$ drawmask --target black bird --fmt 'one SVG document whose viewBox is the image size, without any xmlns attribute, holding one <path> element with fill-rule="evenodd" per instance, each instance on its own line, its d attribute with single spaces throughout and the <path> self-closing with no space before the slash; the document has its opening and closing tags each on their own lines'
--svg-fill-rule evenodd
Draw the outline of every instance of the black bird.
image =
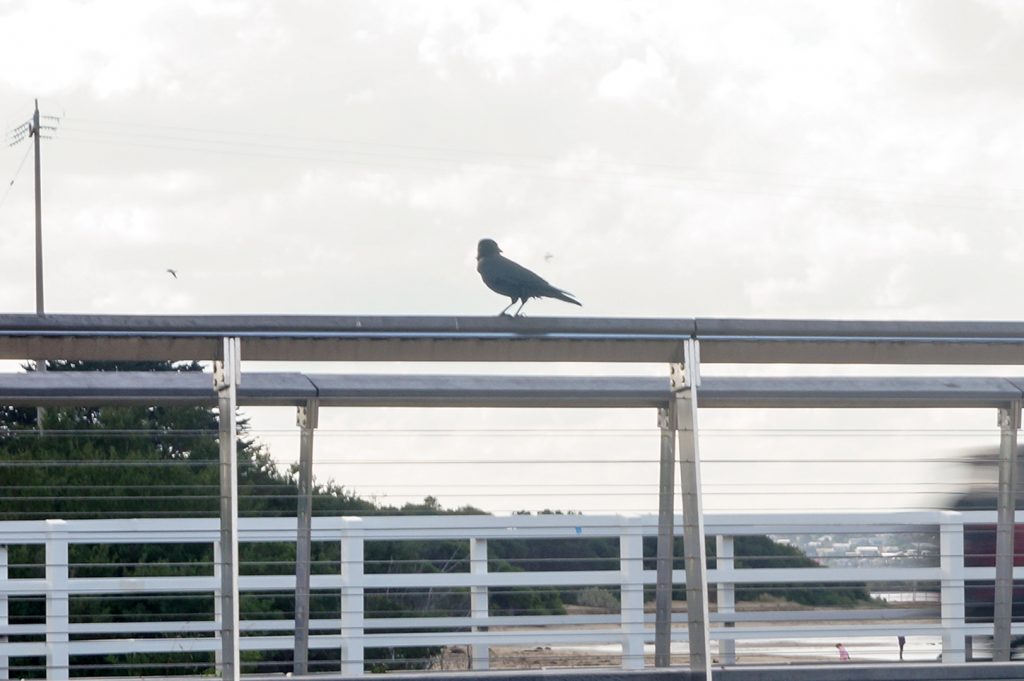
<svg viewBox="0 0 1024 681">
<path fill-rule="evenodd" d="M 514 316 L 519 316 L 527 300 L 531 298 L 555 298 L 575 305 L 582 306 L 572 294 L 555 287 L 538 275 L 501 255 L 502 251 L 494 240 L 485 238 L 478 242 L 477 269 L 486 285 L 493 291 L 511 298 L 511 303 L 498 314 L 503 315 L 518 301 L 522 301 Z"/>
</svg>

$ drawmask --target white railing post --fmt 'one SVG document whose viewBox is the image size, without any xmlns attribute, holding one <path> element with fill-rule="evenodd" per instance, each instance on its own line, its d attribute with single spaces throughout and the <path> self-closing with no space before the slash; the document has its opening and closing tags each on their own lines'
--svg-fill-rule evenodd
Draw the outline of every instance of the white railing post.
<svg viewBox="0 0 1024 681">
<path fill-rule="evenodd" d="M 487 538 L 470 538 L 470 570 L 472 575 L 486 575 L 488 571 L 488 551 Z M 471 590 L 471 618 L 489 618 L 489 595 L 487 586 L 479 585 L 472 585 Z M 490 646 L 484 644 L 473 644 L 471 648 L 471 668 L 477 671 L 489 669 Z M 487 631 L 488 627 L 475 625 L 471 629 L 475 631 Z"/>
<path fill-rule="evenodd" d="M 7 642 L 8 638 L 5 633 L 0 636 L 0 680 L 5 681 L 9 680 L 9 659 L 7 655 L 2 653 L 2 645 Z M 0 588 L 0 627 L 5 627 L 9 625 L 8 595 L 5 588 Z M 0 546 L 0 582 L 6 582 L 9 576 L 8 569 L 8 550 L 7 546 Z"/>
<path fill-rule="evenodd" d="M 716 538 L 716 566 L 719 575 L 730 575 L 735 568 L 734 551 L 734 537 L 719 535 Z M 722 614 L 735 614 L 735 583 L 726 580 L 717 582 L 716 588 L 717 600 L 717 613 Z M 721 664 L 726 665 L 736 664 L 735 639 L 720 639 L 719 646 Z M 726 628 L 735 628 L 735 622 L 727 620 L 723 623 Z"/>
<path fill-rule="evenodd" d="M 54 526 L 63 525 L 63 520 L 48 521 L 48 531 L 45 546 L 45 575 L 47 587 L 46 600 L 46 647 L 47 679 L 59 681 L 68 680 L 70 671 L 69 648 L 69 556 L 67 536 L 62 532 L 56 530 Z"/>
<path fill-rule="evenodd" d="M 364 621 L 365 613 L 363 577 L 364 573 L 364 540 L 362 534 L 355 536 L 348 534 L 352 530 L 346 530 L 346 534 L 341 540 L 341 574 L 342 578 L 341 597 L 341 620 L 342 654 L 341 672 L 343 676 L 361 676 L 364 672 Z"/>
<path fill-rule="evenodd" d="M 942 661 L 946 663 L 964 662 L 966 658 L 964 561 L 964 532 L 963 517 L 958 514 L 946 514 L 945 520 L 940 526 L 941 617 L 943 630 L 942 641 Z"/>
<path fill-rule="evenodd" d="M 621 574 L 620 595 L 620 619 L 623 637 L 622 650 L 622 668 L 629 670 L 642 669 L 644 665 L 644 595 L 643 572 L 643 537 L 638 527 L 631 524 L 624 527 L 620 539 L 620 570 Z"/>
</svg>

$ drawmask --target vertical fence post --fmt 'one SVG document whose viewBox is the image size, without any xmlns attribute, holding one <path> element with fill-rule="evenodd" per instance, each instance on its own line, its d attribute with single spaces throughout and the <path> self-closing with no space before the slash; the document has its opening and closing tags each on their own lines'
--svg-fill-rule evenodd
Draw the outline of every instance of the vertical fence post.
<svg viewBox="0 0 1024 681">
<path fill-rule="evenodd" d="M 7 642 L 8 638 L 5 633 L 0 636 L 0 680 L 5 681 L 9 678 L 9 659 L 7 655 L 2 653 L 3 645 Z M 9 623 L 8 598 L 6 589 L 0 587 L 0 627 L 7 627 Z M 8 569 L 8 550 L 7 546 L 0 546 L 0 582 L 6 582 L 9 576 Z"/>
<path fill-rule="evenodd" d="M 353 535 L 351 529 L 346 529 L 341 541 L 341 621 L 342 655 L 341 671 L 343 676 L 361 676 L 364 672 L 364 619 L 365 613 L 363 577 L 364 573 L 364 540 L 362 534 Z"/>
<path fill-rule="evenodd" d="M 672 407 L 663 407 L 658 410 L 658 423 L 661 437 L 659 483 L 659 506 L 658 519 L 655 636 L 655 667 L 668 667 L 671 663 L 672 596 L 673 586 L 672 574 L 674 553 L 674 502 L 675 434 L 674 417 L 670 414 Z"/>
<path fill-rule="evenodd" d="M 470 538 L 470 570 L 472 575 L 486 575 L 488 571 L 488 549 L 487 538 Z M 489 617 L 489 591 L 486 585 L 473 585 L 470 590 L 471 596 L 471 618 L 476 619 Z M 490 647 L 484 643 L 471 645 L 471 669 L 478 671 L 489 669 Z M 472 631 L 487 631 L 489 627 L 474 625 Z"/>
<path fill-rule="evenodd" d="M 635 525 L 630 524 L 624 527 L 619 539 L 620 547 L 620 621 L 623 634 L 622 653 L 622 668 L 629 670 L 642 669 L 644 665 L 644 596 L 643 573 L 643 535 Z"/>
<path fill-rule="evenodd" d="M 238 510 L 237 425 L 236 421 L 237 389 L 240 378 L 240 338 L 223 338 L 221 359 L 215 360 L 213 381 L 218 397 L 220 505 L 220 541 L 222 564 L 220 597 L 222 602 L 220 623 L 222 656 L 221 677 L 226 681 L 237 681 L 240 675 L 239 595 Z"/>
<path fill-rule="evenodd" d="M 729 578 L 732 574 L 735 567 L 734 552 L 734 537 L 730 536 L 718 535 L 716 539 L 716 566 L 719 575 L 724 577 L 716 583 L 717 609 L 718 614 L 735 614 L 735 585 Z M 720 639 L 720 660 L 722 665 L 731 665 L 736 663 L 735 639 Z M 723 625 L 727 628 L 735 627 L 735 621 L 726 620 Z"/>
<path fill-rule="evenodd" d="M 681 473 L 681 487 L 687 604 L 687 614 L 689 649 L 689 667 L 693 680 L 710 678 L 710 639 L 705 537 L 702 501 L 698 425 L 698 389 L 700 385 L 699 344 L 694 338 L 683 343 L 684 363 L 675 363 L 670 366 L 670 385 L 674 395 L 679 458 Z"/>
<path fill-rule="evenodd" d="M 964 528 L 962 515 L 948 513 L 940 527 L 941 618 L 943 630 L 942 641 L 942 661 L 946 663 L 965 662 L 966 639 L 964 627 L 965 623 L 964 547 Z"/>
<path fill-rule="evenodd" d="M 312 532 L 313 448 L 315 430 L 318 424 L 318 400 L 309 400 L 306 405 L 297 408 L 297 424 L 300 429 L 300 459 L 298 487 L 296 552 L 295 573 L 296 577 L 294 619 L 294 645 L 293 672 L 297 675 L 305 675 L 308 671 L 310 613 L 311 547 Z"/>
<path fill-rule="evenodd" d="M 48 531 L 45 546 L 45 574 L 47 586 L 46 603 L 46 647 L 47 679 L 60 681 L 69 679 L 70 666 L 69 645 L 69 603 L 70 599 L 68 538 L 63 532 L 55 531 L 55 526 L 63 524 L 63 521 L 48 521 Z"/>
<path fill-rule="evenodd" d="M 1011 644 L 1011 629 L 1014 595 L 1013 582 L 1016 492 L 1017 452 L 1018 431 L 1021 425 L 1021 403 L 1015 400 L 1008 407 L 999 409 L 1000 443 L 998 476 L 996 550 L 994 595 L 994 632 L 993 661 L 1005 662 L 1010 660 Z"/>
</svg>

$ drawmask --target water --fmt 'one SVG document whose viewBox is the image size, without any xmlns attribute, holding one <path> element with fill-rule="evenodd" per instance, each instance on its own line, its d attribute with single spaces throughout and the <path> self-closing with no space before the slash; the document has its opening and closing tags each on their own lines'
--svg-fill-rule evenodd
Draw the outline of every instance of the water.
<svg viewBox="0 0 1024 681">
<path fill-rule="evenodd" d="M 741 640 L 736 642 L 737 665 L 752 664 L 831 661 L 840 662 L 835 638 L 774 638 L 761 640 Z M 851 662 L 899 662 L 898 642 L 895 636 L 884 637 L 861 637 L 841 641 L 851 657 Z M 941 638 L 932 636 L 907 636 L 904 651 L 904 662 L 937 662 L 942 649 Z M 551 646 L 552 649 L 610 655 L 617 655 L 622 651 L 617 644 L 579 646 Z M 688 644 L 673 642 L 671 649 L 672 655 L 688 655 Z M 719 659 L 719 642 L 711 641 L 712 657 Z M 645 649 L 645 655 L 654 656 L 654 646 L 649 644 Z"/>
</svg>

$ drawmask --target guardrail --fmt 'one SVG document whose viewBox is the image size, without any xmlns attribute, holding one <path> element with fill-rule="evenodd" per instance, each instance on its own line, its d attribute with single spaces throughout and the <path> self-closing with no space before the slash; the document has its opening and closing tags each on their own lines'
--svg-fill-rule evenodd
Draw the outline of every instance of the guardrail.
<svg viewBox="0 0 1024 681">
<path fill-rule="evenodd" d="M 549 515 L 500 517 L 449 515 L 313 519 L 313 541 L 340 544 L 340 569 L 331 574 L 313 574 L 311 589 L 340 597 L 340 618 L 311 620 L 310 649 L 339 649 L 343 675 L 363 675 L 366 649 L 432 646 L 470 646 L 473 669 L 487 669 L 490 646 L 585 645 L 611 644 L 619 647 L 624 670 L 645 667 L 645 645 L 654 640 L 654 614 L 645 612 L 644 589 L 656 584 L 653 556 L 645 556 L 643 539 L 657 536 L 657 517 Z M 718 562 L 708 575 L 718 594 L 712 632 L 722 662 L 730 663 L 730 641 L 810 637 L 849 641 L 864 636 L 924 635 L 942 637 L 943 661 L 963 661 L 965 636 L 992 635 L 992 625 L 965 622 L 965 580 L 994 579 L 994 567 L 964 567 L 964 525 L 995 522 L 994 511 L 866 514 L 734 514 L 706 516 L 707 535 L 718 540 Z M 217 656 L 221 648 L 218 618 L 156 621 L 75 622 L 71 606 L 75 599 L 118 596 L 205 595 L 216 605 L 220 588 L 218 520 L 214 519 L 63 520 L 0 522 L 0 678 L 7 678 L 12 658 L 45 657 L 48 676 L 66 678 L 80 656 L 204 652 Z M 731 539 L 741 535 L 813 533 L 875 533 L 897 531 L 937 532 L 941 553 L 933 566 L 885 566 L 818 568 L 737 568 L 731 558 Z M 939 610 L 929 613 L 880 610 L 868 621 L 863 611 L 736 613 L 735 587 L 752 584 L 848 584 L 910 582 L 933 585 L 939 595 Z M 208 575 L 76 578 L 68 561 L 72 544 L 167 544 L 171 543 L 208 544 L 214 547 Z M 566 542 L 597 537 L 618 539 L 618 569 L 489 572 L 488 541 L 558 539 Z M 606 587 L 619 593 L 620 613 L 591 615 L 490 615 L 492 589 Z M 371 573 L 364 560 L 367 542 L 455 540 L 468 543 L 469 560 L 459 563 L 459 571 L 432 573 Z M 384 617 L 365 612 L 367 594 L 389 589 L 461 589 L 468 593 L 469 609 L 459 616 Z M 241 650 L 291 650 L 294 644 L 292 618 L 241 620 Z M 296 525 L 293 518 L 241 519 L 239 543 L 296 542 Z M 9 546 L 44 545 L 45 577 L 12 576 L 8 561 Z M 240 576 L 240 593 L 290 592 L 296 587 L 293 573 Z M 45 623 L 10 622 L 9 602 L 26 596 L 45 599 Z M 687 641 L 684 612 L 672 630 L 672 641 Z M 919 618 L 913 621 L 892 621 L 893 614 Z M 685 575 L 677 569 L 672 583 L 683 584 Z"/>
</svg>

